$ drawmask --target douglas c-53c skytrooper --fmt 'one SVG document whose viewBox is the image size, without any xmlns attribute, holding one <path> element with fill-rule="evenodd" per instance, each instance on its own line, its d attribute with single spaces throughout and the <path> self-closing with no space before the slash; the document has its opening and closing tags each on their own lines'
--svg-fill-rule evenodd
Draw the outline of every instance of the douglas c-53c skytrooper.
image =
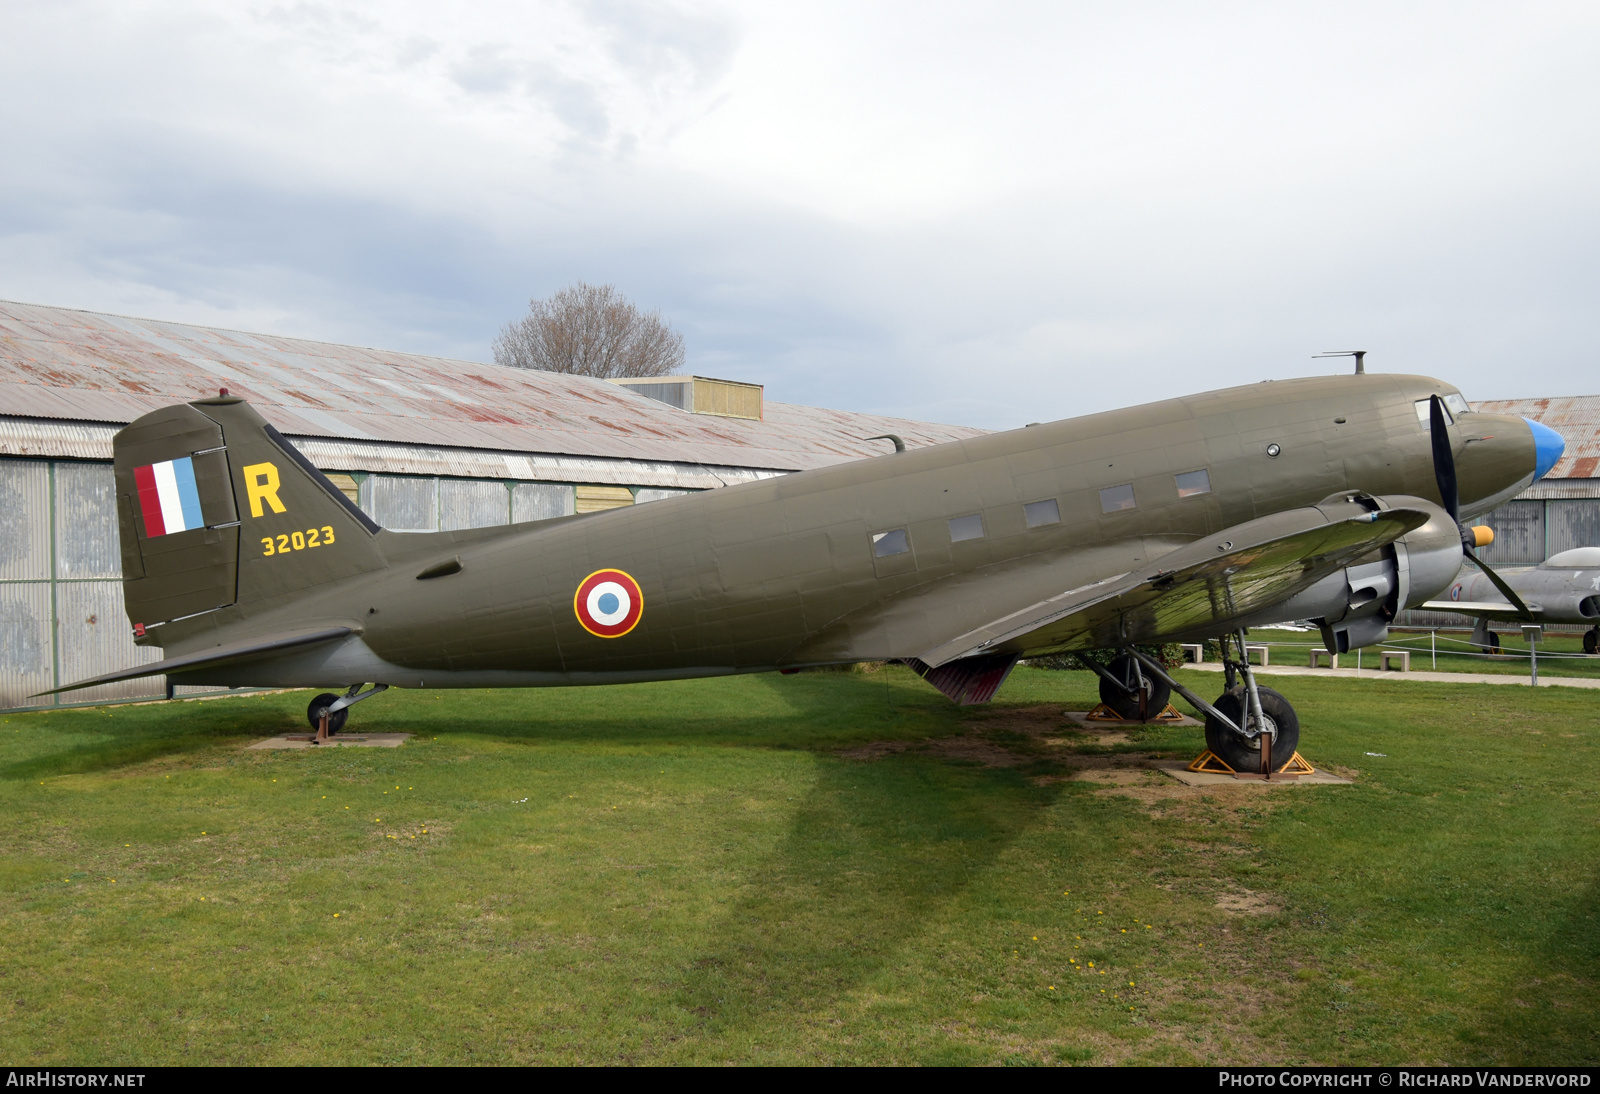
<svg viewBox="0 0 1600 1094">
<path fill-rule="evenodd" d="M 1565 446 L 1555 431 L 1521 418 L 1472 413 L 1455 387 L 1423 376 L 1360 374 L 1261 383 L 968 439 L 602 513 L 467 531 L 399 535 L 376 526 L 242 399 L 223 396 L 153 411 L 121 430 L 114 443 L 126 606 L 138 643 L 162 646 L 165 660 L 81 681 L 62 690 L 158 673 L 177 684 L 343 689 L 314 699 L 308 716 L 324 732 L 338 730 L 351 704 L 389 687 L 534 687 L 702 677 L 874 660 L 902 660 L 957 703 L 987 702 L 1019 658 L 1059 651 L 1113 651 L 1109 666 L 1092 659 L 1105 701 L 1128 716 L 1155 714 L 1175 689 L 1205 715 L 1208 746 L 1237 770 L 1277 769 L 1292 756 L 1300 731 L 1290 704 L 1256 682 L 1242 653 L 1244 627 L 1291 619 L 1316 620 L 1331 651 L 1379 642 L 1396 612 L 1440 595 L 1487 532 L 1462 524 L 1497 507 L 1549 470 Z M 1232 686 L 1213 704 L 1186 691 L 1134 644 L 1222 638 Z"/>
</svg>

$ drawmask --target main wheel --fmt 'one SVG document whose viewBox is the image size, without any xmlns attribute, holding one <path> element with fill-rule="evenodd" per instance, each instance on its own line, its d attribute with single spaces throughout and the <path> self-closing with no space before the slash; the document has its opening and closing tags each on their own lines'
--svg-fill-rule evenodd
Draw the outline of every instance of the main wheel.
<svg viewBox="0 0 1600 1094">
<path fill-rule="evenodd" d="M 1501 647 L 1500 636 L 1491 630 L 1487 632 L 1488 636 L 1490 650 L 1499 651 Z"/>
<path fill-rule="evenodd" d="M 1138 669 L 1138 663 L 1131 655 L 1121 654 L 1106 667 L 1112 676 L 1127 683 L 1129 690 L 1125 691 L 1101 677 L 1099 685 L 1100 700 L 1125 720 L 1141 721 L 1139 682 L 1141 675 L 1144 706 L 1143 719 L 1153 718 L 1166 708 L 1170 698 L 1170 687 L 1147 672 Z"/>
<path fill-rule="evenodd" d="M 1582 648 L 1586 654 L 1594 654 L 1600 651 L 1600 627 L 1595 627 L 1584 633 L 1582 643 Z"/>
<path fill-rule="evenodd" d="M 1264 718 L 1278 731 L 1272 746 L 1272 766 L 1274 771 L 1280 770 L 1293 757 L 1298 745 L 1300 730 L 1296 713 L 1284 697 L 1270 688 L 1258 687 Z M 1248 739 L 1230 729 L 1210 714 L 1206 719 L 1205 732 L 1207 747 L 1236 771 L 1254 773 L 1260 770 L 1260 738 Z M 1248 702 L 1244 686 L 1240 685 L 1218 697 L 1213 706 L 1237 725 L 1244 725 L 1244 713 Z"/>
<path fill-rule="evenodd" d="M 331 693 L 323 693 L 316 696 L 308 706 L 307 717 L 313 732 L 320 730 L 320 724 L 324 711 L 341 696 Z M 338 733 L 346 723 L 348 715 L 348 708 L 342 708 L 332 714 L 329 720 L 329 734 Z"/>
</svg>

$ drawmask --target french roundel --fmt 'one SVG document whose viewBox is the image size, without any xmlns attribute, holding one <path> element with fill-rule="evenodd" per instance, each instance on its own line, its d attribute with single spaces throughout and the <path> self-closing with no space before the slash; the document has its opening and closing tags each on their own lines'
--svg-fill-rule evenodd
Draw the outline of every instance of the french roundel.
<svg viewBox="0 0 1600 1094">
<path fill-rule="evenodd" d="M 602 638 L 617 638 L 629 633 L 642 617 L 643 597 L 638 583 L 627 573 L 614 569 L 602 569 L 591 574 L 579 585 L 574 598 L 574 610 L 580 624 L 589 632 Z"/>
</svg>

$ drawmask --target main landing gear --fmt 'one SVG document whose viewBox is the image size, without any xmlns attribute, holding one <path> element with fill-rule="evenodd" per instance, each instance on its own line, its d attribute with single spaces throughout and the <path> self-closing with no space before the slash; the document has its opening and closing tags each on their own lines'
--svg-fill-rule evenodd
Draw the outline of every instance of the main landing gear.
<svg viewBox="0 0 1600 1094">
<path fill-rule="evenodd" d="M 1142 671 L 1139 660 L 1129 653 L 1122 653 L 1105 666 L 1105 672 L 1100 675 L 1099 691 L 1101 702 L 1125 721 L 1146 722 L 1167 708 L 1172 688 L 1160 679 Z"/>
<path fill-rule="evenodd" d="M 1177 693 L 1205 715 L 1205 734 L 1208 749 L 1237 773 L 1268 775 L 1281 771 L 1295 756 L 1300 734 L 1298 718 L 1289 702 L 1274 690 L 1258 686 L 1245 649 L 1245 636 L 1242 630 L 1235 635 L 1224 635 L 1220 640 L 1225 671 L 1225 693 L 1213 704 L 1204 701 L 1174 680 L 1158 662 L 1131 646 L 1122 655 L 1136 660 L 1141 673 L 1153 678 Z M 1102 673 L 1102 697 L 1105 701 L 1107 673 Z M 1237 658 L 1230 655 L 1230 639 L 1236 648 Z"/>
<path fill-rule="evenodd" d="M 1585 632 L 1582 641 L 1583 651 L 1587 654 L 1594 654 L 1600 651 L 1600 626 L 1596 626 Z"/>
<path fill-rule="evenodd" d="M 321 693 L 311 700 L 307 710 L 308 720 L 316 735 L 312 743 L 319 744 L 327 742 L 343 728 L 348 718 L 348 708 L 355 703 L 387 690 L 387 684 L 376 684 L 364 693 L 360 690 L 362 685 L 358 683 L 351 686 L 342 697 L 332 693 Z"/>
</svg>

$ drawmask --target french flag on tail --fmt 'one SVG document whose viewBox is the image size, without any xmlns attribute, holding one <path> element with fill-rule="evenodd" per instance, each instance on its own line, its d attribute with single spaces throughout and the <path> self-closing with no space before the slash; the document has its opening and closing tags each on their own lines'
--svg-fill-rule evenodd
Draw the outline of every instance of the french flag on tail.
<svg viewBox="0 0 1600 1094">
<path fill-rule="evenodd" d="M 147 538 L 199 528 L 203 526 L 200 501 L 191 457 L 135 468 L 134 473 Z"/>
</svg>

